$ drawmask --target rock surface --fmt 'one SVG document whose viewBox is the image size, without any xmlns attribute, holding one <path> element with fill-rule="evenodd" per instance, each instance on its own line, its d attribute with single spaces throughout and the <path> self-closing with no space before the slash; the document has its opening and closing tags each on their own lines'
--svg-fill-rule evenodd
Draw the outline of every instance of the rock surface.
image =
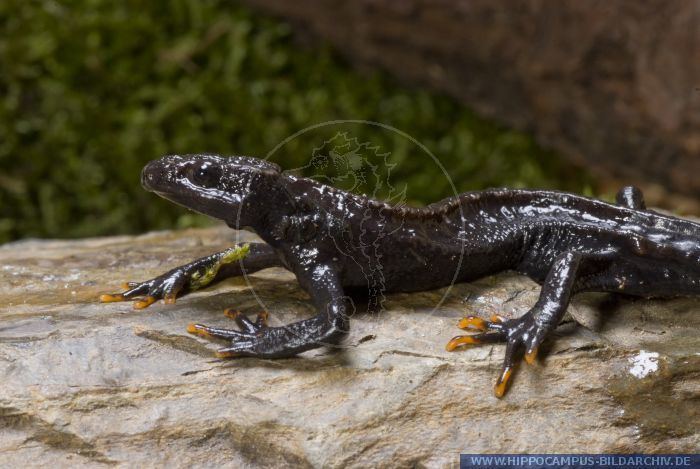
<svg viewBox="0 0 700 469">
<path fill-rule="evenodd" d="M 521 366 L 509 393 L 500 401 L 491 394 L 505 348 L 501 345 L 476 347 L 462 352 L 446 353 L 443 345 L 459 331 L 454 325 L 464 313 L 520 315 L 534 302 L 539 288 L 528 280 L 509 273 L 444 290 L 388 296 L 385 313 L 357 313 L 345 346 L 337 350 L 319 349 L 294 359 L 276 360 L 243 359 L 222 361 L 211 356 L 215 345 L 185 333 L 189 321 L 230 326 L 222 311 L 232 305 L 251 315 L 261 310 L 256 295 L 270 311 L 273 324 L 288 323 L 312 313 L 306 297 L 288 272 L 273 268 L 251 276 L 249 283 L 237 278 L 179 300 L 176 305 L 157 304 L 138 312 L 127 303 L 99 304 L 95 300 L 100 293 L 118 290 L 121 281 L 149 279 L 163 270 L 229 245 L 233 232 L 217 228 L 76 241 L 25 241 L 0 247 L 0 466 L 130 465 L 135 466 L 172 465 L 343 467 L 458 466 L 458 452 L 694 452 L 700 445 L 700 300 L 645 301 L 592 294 L 578 297 L 568 312 L 588 328 L 566 320 L 536 367 Z"/>
<path fill-rule="evenodd" d="M 425 84 L 459 98 L 481 113 L 518 128 L 534 132 L 539 140 L 607 178 L 614 175 L 625 181 L 647 181 L 690 196 L 691 200 L 667 201 L 669 208 L 683 203 L 696 210 L 700 187 L 700 0 L 672 2 L 657 0 L 594 1 L 470 0 L 361 0 L 350 2 L 339 0 L 309 0 L 301 3 L 282 0 L 245 0 L 248 4 L 292 21 L 304 31 L 325 38 L 356 63 L 380 67 L 408 82 Z M 660 191 L 651 183 L 644 188 L 649 197 Z"/>
</svg>

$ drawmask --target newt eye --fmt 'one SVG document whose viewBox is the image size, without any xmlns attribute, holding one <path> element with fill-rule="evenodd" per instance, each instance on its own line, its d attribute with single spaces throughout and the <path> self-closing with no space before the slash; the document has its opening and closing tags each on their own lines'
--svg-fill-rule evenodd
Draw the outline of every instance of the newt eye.
<svg viewBox="0 0 700 469">
<path fill-rule="evenodd" d="M 188 178 L 190 181 L 198 186 L 206 188 L 212 188 L 217 186 L 221 180 L 222 176 L 222 171 L 220 167 L 209 162 L 203 162 L 189 168 L 188 174 Z"/>
</svg>

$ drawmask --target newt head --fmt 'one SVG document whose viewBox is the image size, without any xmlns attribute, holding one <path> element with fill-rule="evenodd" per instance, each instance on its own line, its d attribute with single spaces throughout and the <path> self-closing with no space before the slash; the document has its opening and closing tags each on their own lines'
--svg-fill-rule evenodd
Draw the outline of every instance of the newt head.
<svg viewBox="0 0 700 469">
<path fill-rule="evenodd" d="M 235 228 L 254 227 L 260 222 L 261 217 L 271 212 L 283 210 L 288 196 L 279 182 L 281 171 L 277 164 L 251 157 L 235 156 L 227 157 L 205 154 L 195 155 L 170 155 L 150 162 L 143 168 L 141 178 L 143 187 L 173 202 L 200 213 L 223 220 L 230 226 Z"/>
</svg>

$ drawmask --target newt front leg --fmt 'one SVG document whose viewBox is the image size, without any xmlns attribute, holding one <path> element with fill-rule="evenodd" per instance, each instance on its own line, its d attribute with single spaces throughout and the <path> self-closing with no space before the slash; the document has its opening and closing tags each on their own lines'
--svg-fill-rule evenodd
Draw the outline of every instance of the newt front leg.
<svg viewBox="0 0 700 469">
<path fill-rule="evenodd" d="M 177 297 L 183 296 L 190 292 L 201 289 L 227 278 L 248 274 L 270 267 L 280 266 L 281 262 L 272 247 L 263 243 L 252 243 L 232 247 L 223 251 L 198 259 L 190 263 L 175 268 L 155 278 L 142 282 L 130 282 L 123 284 L 126 291 L 116 294 L 105 294 L 100 296 L 100 301 L 107 302 L 134 300 L 134 309 L 142 309 L 147 307 L 162 298 L 166 304 L 175 303 Z"/>
<path fill-rule="evenodd" d="M 265 358 L 280 358 L 293 356 L 304 351 L 327 345 L 336 345 L 348 333 L 349 316 L 352 311 L 352 302 L 345 296 L 338 275 L 330 266 L 319 265 L 309 270 L 308 275 L 297 275 L 301 285 L 311 296 L 312 302 L 317 309 L 317 313 L 314 317 L 279 327 L 270 327 L 267 323 L 267 314 L 259 315 L 255 323 L 239 313 L 227 309 L 227 315 L 235 320 L 241 330 L 215 328 L 199 324 L 188 325 L 188 332 L 208 338 L 214 338 L 230 340 L 230 345 L 217 351 L 217 357 L 224 358 L 246 356 Z"/>
</svg>

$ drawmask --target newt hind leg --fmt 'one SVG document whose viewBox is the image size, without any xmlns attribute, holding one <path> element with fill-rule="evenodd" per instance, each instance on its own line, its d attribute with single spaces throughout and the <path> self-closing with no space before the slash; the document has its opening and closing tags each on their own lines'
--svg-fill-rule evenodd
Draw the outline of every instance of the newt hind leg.
<svg viewBox="0 0 700 469">
<path fill-rule="evenodd" d="M 445 347 L 449 352 L 466 345 L 504 342 L 506 347 L 502 370 L 496 382 L 493 393 L 500 398 L 506 393 L 516 361 L 524 348 L 526 361 L 529 365 L 534 363 L 540 346 L 548 335 L 560 322 L 566 310 L 571 296 L 577 288 L 577 281 L 580 275 L 608 268 L 616 256 L 615 252 L 595 254 L 586 254 L 571 252 L 564 252 L 555 259 L 543 284 L 539 299 L 530 311 L 518 318 L 507 320 L 496 317 L 489 321 L 473 316 L 462 319 L 458 326 L 464 329 L 471 329 L 481 332 L 474 335 L 460 336 L 454 337 Z"/>
</svg>

